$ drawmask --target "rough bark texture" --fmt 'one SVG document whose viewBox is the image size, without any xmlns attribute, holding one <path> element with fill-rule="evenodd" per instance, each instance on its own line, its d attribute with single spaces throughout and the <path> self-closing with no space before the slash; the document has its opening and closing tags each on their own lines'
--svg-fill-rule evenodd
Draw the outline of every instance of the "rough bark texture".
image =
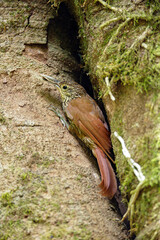
<svg viewBox="0 0 160 240">
<path fill-rule="evenodd" d="M 160 47 L 159 43 L 160 37 L 160 28 L 159 1 L 106 1 L 101 0 L 95 1 L 81 1 L 76 0 L 74 1 L 65 1 L 69 6 L 77 21 L 79 26 L 79 34 L 83 56 L 85 66 L 90 75 L 93 87 L 103 100 L 108 115 L 112 133 L 112 139 L 113 147 L 116 159 L 117 170 L 121 183 L 120 187 L 124 198 L 129 200 L 129 207 L 128 212 L 131 222 L 131 228 L 137 235 L 137 239 L 159 239 L 160 235 L 159 214 L 159 194 L 158 190 L 159 176 L 159 167 L 160 127 L 159 105 L 160 99 Z M 122 148 L 120 143 L 113 133 L 117 132 L 124 140 L 132 159 L 141 166 L 143 174 L 145 178 L 144 182 L 139 182 L 126 158 L 122 153 Z M 51 1 L 57 6 L 61 1 Z M 115 101 L 111 100 L 111 91 L 115 98 Z M 109 85 L 105 82 L 109 79 Z"/>
</svg>

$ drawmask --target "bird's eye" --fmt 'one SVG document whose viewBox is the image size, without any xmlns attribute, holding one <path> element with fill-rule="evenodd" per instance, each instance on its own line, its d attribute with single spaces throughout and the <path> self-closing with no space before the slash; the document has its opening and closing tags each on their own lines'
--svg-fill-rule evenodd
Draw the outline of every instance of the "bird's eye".
<svg viewBox="0 0 160 240">
<path fill-rule="evenodd" d="M 67 89 L 67 86 L 65 85 L 64 84 L 63 89 Z"/>
</svg>

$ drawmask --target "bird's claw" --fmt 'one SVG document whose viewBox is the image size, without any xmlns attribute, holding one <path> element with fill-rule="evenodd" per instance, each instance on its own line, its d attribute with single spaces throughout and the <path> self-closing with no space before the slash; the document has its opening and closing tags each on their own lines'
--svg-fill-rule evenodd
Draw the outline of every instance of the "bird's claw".
<svg viewBox="0 0 160 240">
<path fill-rule="evenodd" d="M 68 128 L 69 127 L 67 122 L 63 116 L 57 108 L 55 108 L 52 104 L 48 109 L 54 112 L 59 118 L 63 126 Z"/>
<path fill-rule="evenodd" d="M 48 108 L 48 109 L 52 111 L 60 118 L 62 117 L 62 115 L 59 110 L 52 105 Z"/>
</svg>

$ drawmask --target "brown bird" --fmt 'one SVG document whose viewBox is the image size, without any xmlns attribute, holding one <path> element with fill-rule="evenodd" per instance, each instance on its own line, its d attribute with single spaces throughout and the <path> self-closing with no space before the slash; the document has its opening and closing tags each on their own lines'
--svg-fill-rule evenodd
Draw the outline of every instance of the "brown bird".
<svg viewBox="0 0 160 240">
<path fill-rule="evenodd" d="M 117 183 L 115 175 L 111 165 L 109 159 L 113 161 L 110 155 L 111 146 L 110 133 L 106 122 L 102 112 L 96 102 L 88 95 L 83 87 L 75 82 L 74 83 L 63 81 L 57 80 L 51 77 L 44 75 L 42 75 L 43 78 L 53 84 L 59 89 L 61 96 L 62 100 L 62 104 L 63 110 L 67 118 L 67 121 L 58 113 L 59 116 L 70 132 L 75 133 L 91 150 L 93 154 L 97 159 L 101 175 L 101 182 L 99 185 L 101 189 L 101 194 L 111 199 L 117 191 Z M 54 111 L 56 109 L 50 109 Z"/>
</svg>

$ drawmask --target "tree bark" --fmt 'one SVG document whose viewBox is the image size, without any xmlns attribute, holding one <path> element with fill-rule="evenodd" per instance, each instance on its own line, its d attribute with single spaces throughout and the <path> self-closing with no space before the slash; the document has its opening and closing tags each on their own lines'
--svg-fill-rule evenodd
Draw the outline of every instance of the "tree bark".
<svg viewBox="0 0 160 240">
<path fill-rule="evenodd" d="M 127 215 L 129 216 L 132 231 L 136 233 L 138 239 L 158 239 L 160 235 L 158 220 L 159 198 L 158 194 L 159 168 L 158 164 L 159 156 L 158 150 L 160 146 L 160 119 L 158 103 L 160 100 L 159 88 L 160 90 L 160 47 L 158 42 L 160 38 L 159 28 L 160 26 L 159 1 L 105 1 L 101 0 L 93 1 L 86 0 L 84 1 L 77 0 L 73 1 L 66 1 L 71 11 L 74 15 L 79 25 L 79 35 L 85 68 L 89 73 L 93 87 L 102 99 L 108 115 L 112 134 L 112 142 L 115 155 L 118 174 L 121 183 L 120 188 L 125 201 L 129 198 Z M 61 1 L 51 1 L 57 6 Z"/>
</svg>

